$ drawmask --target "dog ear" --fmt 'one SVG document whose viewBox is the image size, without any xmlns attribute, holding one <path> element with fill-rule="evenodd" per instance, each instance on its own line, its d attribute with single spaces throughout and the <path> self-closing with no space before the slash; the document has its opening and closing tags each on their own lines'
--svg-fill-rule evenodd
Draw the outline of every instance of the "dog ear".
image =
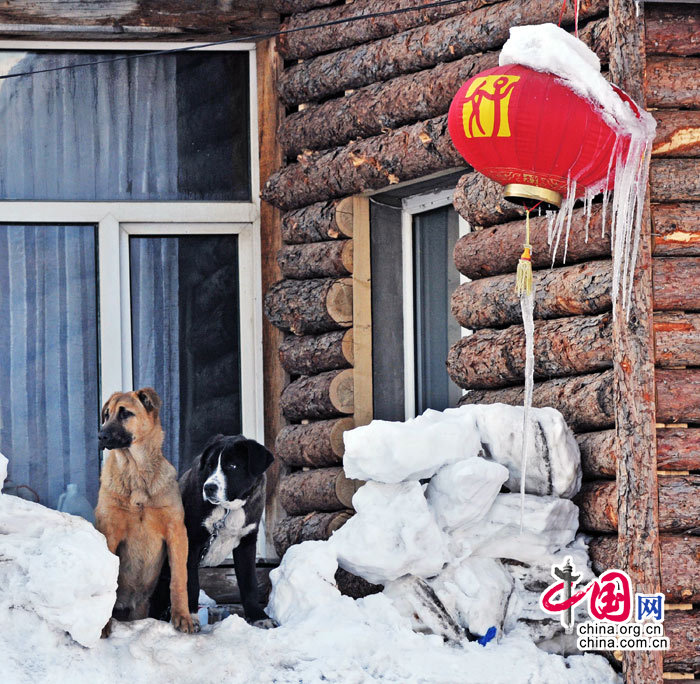
<svg viewBox="0 0 700 684">
<path fill-rule="evenodd" d="M 255 477 L 261 476 L 274 460 L 272 453 L 262 445 L 253 440 L 246 440 L 246 446 L 248 454 L 248 469 L 250 474 Z"/>
<path fill-rule="evenodd" d="M 149 413 L 153 411 L 157 414 L 162 405 L 160 397 L 154 389 L 149 387 L 138 389 L 136 393 L 138 398 Z"/>
<path fill-rule="evenodd" d="M 205 444 L 202 450 L 200 457 L 200 463 L 199 465 L 200 469 L 203 469 L 207 461 L 209 456 L 212 449 L 220 447 L 220 440 L 224 439 L 224 435 L 220 434 L 211 437 Z"/>
</svg>

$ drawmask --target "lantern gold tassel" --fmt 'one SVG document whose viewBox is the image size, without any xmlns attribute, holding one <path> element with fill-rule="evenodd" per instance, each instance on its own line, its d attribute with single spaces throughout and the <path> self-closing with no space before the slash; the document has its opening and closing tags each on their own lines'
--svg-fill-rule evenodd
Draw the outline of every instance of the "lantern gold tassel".
<svg viewBox="0 0 700 684">
<path fill-rule="evenodd" d="M 518 262 L 516 277 L 516 294 L 521 297 L 523 294 L 530 295 L 532 292 L 532 285 L 533 281 L 531 257 L 530 232 L 530 211 L 526 209 L 526 238 L 524 246 L 524 250 Z"/>
</svg>

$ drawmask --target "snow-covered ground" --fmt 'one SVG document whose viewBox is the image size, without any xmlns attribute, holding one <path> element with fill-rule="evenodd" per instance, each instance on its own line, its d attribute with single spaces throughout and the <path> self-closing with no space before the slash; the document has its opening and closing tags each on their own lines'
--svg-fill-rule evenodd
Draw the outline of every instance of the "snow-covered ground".
<svg viewBox="0 0 700 684">
<path fill-rule="evenodd" d="M 499 494 L 501 483 L 517 484 L 522 419 L 521 410 L 497 405 L 490 407 L 470 406 L 427 415 L 404 424 L 375 423 L 347 434 L 347 470 L 371 481 L 358 491 L 354 502 L 358 513 L 327 542 L 308 542 L 291 548 L 272 577 L 273 589 L 268 610 L 282 626 L 260 631 L 234 615 L 196 635 L 179 634 L 167 623 L 149 620 L 117 625 L 109 639 L 98 639 L 114 600 L 117 566 L 101 535 L 86 522 L 7 495 L 0 495 L 0 682 L 17 683 L 220 682 L 471 682 L 602 683 L 619 681 L 607 662 L 597 655 L 554 656 L 533 643 L 548 640 L 550 649 L 561 648 L 553 639 L 562 629 L 538 610 L 532 584 L 546 580 L 549 563 L 562 560 L 563 546 L 582 569 L 587 561 L 584 545 L 577 539 L 575 507 L 568 499 L 581 481 L 577 447 L 558 412 L 533 409 L 537 437 L 529 454 L 524 525 L 521 538 L 519 494 Z M 332 579 L 339 564 L 387 587 L 384 592 L 356 601 L 339 594 Z M 498 636 L 484 646 L 460 637 L 466 627 L 481 635 L 492 625 Z M 426 591 L 441 598 L 441 608 L 425 600 Z M 0 481 L 4 481 L 7 461 L 0 455 Z M 520 562 L 514 565 L 500 561 L 503 554 Z"/>
</svg>

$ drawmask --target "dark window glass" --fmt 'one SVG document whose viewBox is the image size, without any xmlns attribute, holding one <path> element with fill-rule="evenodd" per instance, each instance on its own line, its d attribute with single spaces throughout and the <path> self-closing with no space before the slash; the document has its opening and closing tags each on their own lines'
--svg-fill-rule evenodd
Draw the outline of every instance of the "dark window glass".
<svg viewBox="0 0 700 684">
<path fill-rule="evenodd" d="M 0 443 L 0 450 L 9 460 L 9 477 L 3 490 L 57 508 L 60 496 L 71 482 L 93 507 L 96 503 L 99 475 L 99 453 L 97 439 L 99 424 L 99 384 L 98 380 L 96 268 L 96 232 L 94 226 L 0 225 L 0 232 Z"/>
<path fill-rule="evenodd" d="M 210 236 L 130 237 L 133 370 L 134 387 L 153 386 L 163 401 L 161 419 L 165 434 L 164 455 L 183 473 L 211 435 L 241 433 L 238 269 L 238 244 L 236 235 Z"/>
<path fill-rule="evenodd" d="M 250 201 L 248 52 L 199 52 L 138 58 L 0 81 L 0 199 L 35 200 L 161 200 Z M 0 73 L 16 73 L 114 58 L 124 53 L 13 52 L 0 52 Z"/>
</svg>

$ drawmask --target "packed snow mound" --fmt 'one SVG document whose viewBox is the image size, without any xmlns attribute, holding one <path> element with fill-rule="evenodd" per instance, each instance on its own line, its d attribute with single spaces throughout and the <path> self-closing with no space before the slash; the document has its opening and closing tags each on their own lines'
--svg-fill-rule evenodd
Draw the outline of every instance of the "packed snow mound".
<svg viewBox="0 0 700 684">
<path fill-rule="evenodd" d="M 108 551 L 105 538 L 83 518 L 55 511 L 17 497 L 0 494 L 0 614 L 6 619 L 14 613 L 32 613 L 53 631 L 60 634 L 66 632 L 82 646 L 94 646 L 100 639 L 101 630 L 110 618 L 116 595 L 118 568 L 118 558 Z M 3 483 L 7 473 L 7 459 L 0 453 L 0 477 Z"/>
<path fill-rule="evenodd" d="M 416 418 L 403 422 L 376 421 L 344 433 L 345 452 L 344 467 L 348 477 L 386 483 L 394 483 L 432 477 L 444 466 L 478 456 L 496 462 L 507 468 L 509 476 L 505 484 L 510 491 L 519 491 L 521 471 L 521 448 L 523 437 L 523 408 L 504 404 L 478 405 L 472 404 L 442 411 L 428 410 Z M 561 413 L 551 408 L 531 408 L 530 417 L 535 437 L 528 445 L 525 493 L 573 497 L 580 487 L 581 477 L 579 448 Z"/>
</svg>

